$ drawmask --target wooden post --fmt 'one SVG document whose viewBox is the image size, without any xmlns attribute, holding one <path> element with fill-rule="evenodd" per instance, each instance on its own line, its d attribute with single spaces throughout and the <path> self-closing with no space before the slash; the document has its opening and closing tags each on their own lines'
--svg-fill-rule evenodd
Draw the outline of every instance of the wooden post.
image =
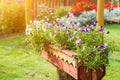
<svg viewBox="0 0 120 80">
<path fill-rule="evenodd" d="M 25 0 L 25 15 L 26 25 L 29 24 L 29 21 L 32 20 L 33 17 L 32 12 L 33 14 L 32 7 L 32 0 Z"/>
<path fill-rule="evenodd" d="M 98 24 L 97 22 L 97 27 L 100 26 L 104 26 L 104 0 L 97 0 L 97 18 Z"/>
<path fill-rule="evenodd" d="M 57 68 L 58 80 L 77 80 L 75 79 L 71 76 L 62 70 L 58 69 Z"/>
<path fill-rule="evenodd" d="M 38 1 L 40 0 L 34 0 L 33 2 L 34 6 L 33 4 L 33 10 L 34 18 L 32 19 L 37 19 L 38 11 Z"/>
</svg>

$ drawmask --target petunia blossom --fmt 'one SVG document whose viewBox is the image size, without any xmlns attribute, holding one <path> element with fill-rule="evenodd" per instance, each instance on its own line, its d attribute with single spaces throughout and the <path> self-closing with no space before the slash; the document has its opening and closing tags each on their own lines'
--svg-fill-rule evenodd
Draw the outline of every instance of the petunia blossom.
<svg viewBox="0 0 120 80">
<path fill-rule="evenodd" d="M 82 43 L 81 39 L 77 39 L 79 40 L 76 40 L 76 45 L 80 45 Z"/>
</svg>

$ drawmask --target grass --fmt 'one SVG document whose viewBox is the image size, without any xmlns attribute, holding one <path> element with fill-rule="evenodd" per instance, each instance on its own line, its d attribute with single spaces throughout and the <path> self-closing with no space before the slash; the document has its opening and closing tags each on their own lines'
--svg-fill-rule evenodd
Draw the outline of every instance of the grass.
<svg viewBox="0 0 120 80">
<path fill-rule="evenodd" d="M 43 59 L 42 59 L 41 55 L 33 50 L 29 49 L 25 47 L 25 36 L 23 35 L 15 35 L 17 36 L 13 36 L 5 38 L 0 39 L 0 80 L 56 80 L 56 76 L 55 71 L 56 71 L 55 67 L 54 67 L 46 61 Z M 53 73 L 55 74 L 52 74 Z"/>
<path fill-rule="evenodd" d="M 103 80 L 120 80 L 120 69 L 119 71 L 120 65 L 120 24 L 110 24 L 112 25 L 107 25 L 106 30 L 110 30 L 111 33 L 109 37 L 110 37 L 110 39 L 114 41 L 115 49 L 115 51 L 111 54 L 110 61 L 110 66 L 107 67 L 106 75 Z"/>
<path fill-rule="evenodd" d="M 14 36 L 2 38 L 0 38 L 0 80 L 57 80 L 56 69 L 55 67 L 46 61 L 41 57 L 40 53 L 36 52 L 33 50 L 26 47 L 25 46 L 25 36 L 23 35 L 14 35 Z M 110 60 L 110 66 L 108 66 L 106 72 L 106 76 L 102 79 L 105 80 L 120 80 L 120 75 L 119 77 L 120 72 L 119 67 L 120 69 L 120 45 L 119 47 L 120 41 L 120 29 L 119 24 L 113 24 L 109 25 L 106 25 L 106 30 L 110 30 L 111 34 L 109 35 L 110 39 L 114 40 L 115 42 L 116 49 L 115 50 L 111 55 Z"/>
</svg>

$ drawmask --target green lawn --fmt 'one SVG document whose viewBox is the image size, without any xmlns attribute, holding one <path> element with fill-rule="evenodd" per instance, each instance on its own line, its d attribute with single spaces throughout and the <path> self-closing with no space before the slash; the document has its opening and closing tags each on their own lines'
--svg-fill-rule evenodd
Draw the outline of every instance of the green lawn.
<svg viewBox="0 0 120 80">
<path fill-rule="evenodd" d="M 4 38 L 0 38 L 0 80 L 57 80 L 56 69 L 55 67 L 50 64 L 41 57 L 40 53 L 34 51 L 34 50 L 26 48 L 25 45 L 25 36 L 23 35 L 17 35 L 13 36 Z M 106 71 L 106 75 L 103 80 L 120 80 L 120 69 L 119 71 L 120 65 L 120 32 L 120 25 L 118 24 L 110 24 L 112 25 L 107 25 L 106 30 L 110 30 L 111 34 L 109 35 L 110 39 L 115 41 L 115 44 L 116 48 L 114 52 L 114 53 L 111 54 L 110 61 L 110 66 L 108 66 Z"/>
<path fill-rule="evenodd" d="M 0 80 L 56 80 L 56 76 L 55 71 L 56 71 L 55 67 L 54 67 L 42 58 L 40 54 L 32 50 L 25 47 L 25 36 L 21 35 L 18 35 L 10 37 L 0 39 Z"/>
<path fill-rule="evenodd" d="M 107 67 L 106 75 L 103 80 L 120 80 L 120 24 L 110 24 L 112 25 L 107 25 L 107 26 L 106 30 L 110 30 L 111 34 L 109 35 L 111 40 L 113 40 L 115 43 L 114 42 L 115 46 L 115 51 L 111 54 L 110 59 L 110 66 Z"/>
</svg>

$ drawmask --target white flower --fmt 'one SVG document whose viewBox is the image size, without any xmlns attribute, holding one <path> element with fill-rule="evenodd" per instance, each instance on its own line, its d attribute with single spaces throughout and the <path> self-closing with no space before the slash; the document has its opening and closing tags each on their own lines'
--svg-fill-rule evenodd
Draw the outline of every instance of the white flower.
<svg viewBox="0 0 120 80">
<path fill-rule="evenodd" d="M 40 21 L 36 20 L 34 20 L 33 23 L 35 26 L 40 24 Z"/>
<path fill-rule="evenodd" d="M 73 13 L 69 13 L 69 16 L 70 18 L 74 18 L 75 17 Z"/>
<path fill-rule="evenodd" d="M 59 22 L 60 20 L 61 19 L 57 18 L 56 21 Z"/>
<path fill-rule="evenodd" d="M 41 29 L 42 25 L 40 22 L 41 21 L 34 20 L 33 23 L 36 29 L 39 30 L 40 27 Z"/>
<path fill-rule="evenodd" d="M 27 35 L 31 34 L 32 30 L 32 28 L 31 28 L 28 26 L 27 26 L 25 31 L 26 35 Z"/>
</svg>

